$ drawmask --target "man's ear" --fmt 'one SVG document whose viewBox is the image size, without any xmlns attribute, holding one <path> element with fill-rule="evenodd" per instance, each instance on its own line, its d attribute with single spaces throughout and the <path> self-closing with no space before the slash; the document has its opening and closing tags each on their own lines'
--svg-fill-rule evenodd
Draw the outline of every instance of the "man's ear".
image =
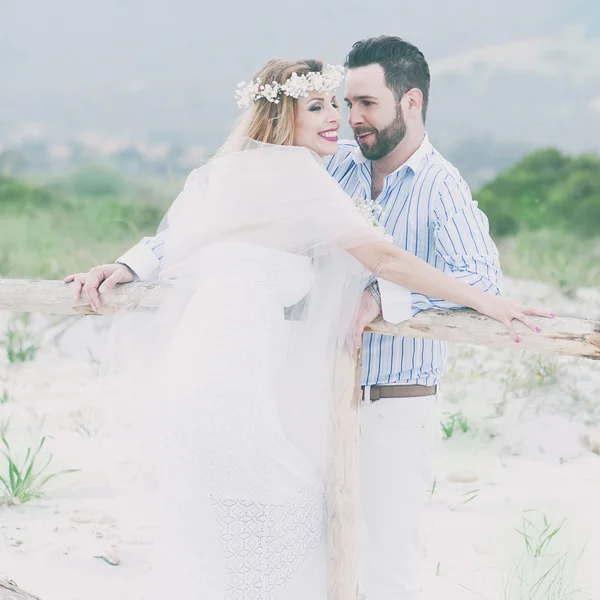
<svg viewBox="0 0 600 600">
<path fill-rule="evenodd" d="M 406 92 L 402 100 L 404 112 L 408 115 L 421 115 L 422 111 L 423 99 L 423 95 L 421 91 L 417 88 L 412 88 Z"/>
</svg>

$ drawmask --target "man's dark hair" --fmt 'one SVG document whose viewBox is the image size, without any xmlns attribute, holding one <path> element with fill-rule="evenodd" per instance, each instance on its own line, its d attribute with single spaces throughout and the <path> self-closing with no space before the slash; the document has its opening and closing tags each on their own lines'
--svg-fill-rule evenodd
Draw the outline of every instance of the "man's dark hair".
<svg viewBox="0 0 600 600">
<path fill-rule="evenodd" d="M 384 71 L 386 84 L 394 93 L 398 101 L 409 89 L 418 88 L 423 93 L 422 116 L 425 121 L 429 98 L 430 76 L 429 66 L 422 52 L 415 46 L 398 37 L 390 36 L 379 36 L 379 37 L 358 41 L 353 46 L 345 61 L 345 66 L 350 69 L 377 64 L 381 65 Z"/>
</svg>

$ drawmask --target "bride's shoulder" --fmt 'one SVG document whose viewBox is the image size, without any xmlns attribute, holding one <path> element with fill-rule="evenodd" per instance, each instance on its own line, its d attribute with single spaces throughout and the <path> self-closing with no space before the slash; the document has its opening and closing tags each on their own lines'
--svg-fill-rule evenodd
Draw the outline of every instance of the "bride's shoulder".
<svg viewBox="0 0 600 600">
<path fill-rule="evenodd" d="M 224 179 L 230 182 L 232 175 L 239 179 L 250 180 L 258 182 L 265 180 L 272 180 L 274 184 L 286 180 L 292 184 L 296 181 L 311 177 L 313 182 L 323 177 L 328 177 L 323 158 L 310 149 L 303 146 L 277 145 L 273 144 L 255 143 L 250 147 L 230 153 L 218 155 L 202 167 L 192 172 L 188 179 L 189 183 L 206 179 L 206 175 L 210 172 L 212 181 L 220 181 Z"/>
<path fill-rule="evenodd" d="M 288 166 L 295 171 L 318 170 L 324 170 L 324 161 L 317 153 L 307 147 L 286 145 L 276 146 L 274 145 L 269 148 L 269 152 L 264 157 L 272 167 L 277 166 L 281 168 Z"/>
</svg>

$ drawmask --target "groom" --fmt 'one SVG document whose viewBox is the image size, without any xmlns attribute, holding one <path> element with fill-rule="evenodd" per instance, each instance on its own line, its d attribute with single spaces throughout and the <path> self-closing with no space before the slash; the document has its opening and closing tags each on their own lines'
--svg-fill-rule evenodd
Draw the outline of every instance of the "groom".
<svg viewBox="0 0 600 600">
<path fill-rule="evenodd" d="M 327 161 L 327 170 L 351 197 L 373 198 L 382 209 L 380 220 L 398 247 L 409 251 L 456 278 L 499 295 L 502 277 L 496 248 L 489 235 L 487 219 L 473 201 L 468 187 L 455 168 L 432 147 L 425 130 L 430 80 L 429 67 L 422 53 L 413 45 L 397 37 L 383 36 L 355 43 L 346 60 L 348 70 L 345 95 L 355 142 L 341 143 L 338 153 Z M 364 397 L 361 426 L 361 480 L 366 529 L 362 580 L 368 600 L 417 600 L 419 588 L 421 512 L 425 490 L 431 482 L 430 449 L 440 422 L 435 419 L 438 404 L 437 389 L 446 358 L 446 344 L 432 340 L 395 337 L 368 333 L 363 336 L 363 375 Z M 156 275 L 162 256 L 162 238 L 145 238 L 114 264 L 97 266 L 88 273 L 64 279 L 76 282 L 76 296 L 83 291 L 95 307 L 100 307 L 99 292 L 135 278 L 148 281 Z M 374 281 L 364 293 L 359 316 L 359 332 L 381 313 L 386 321 L 397 322 L 408 317 L 406 291 L 385 281 Z M 450 303 L 412 293 L 412 315 L 429 308 L 453 308 Z"/>
<path fill-rule="evenodd" d="M 425 129 L 431 72 L 422 53 L 413 45 L 397 37 L 383 36 L 355 43 L 346 60 L 348 72 L 344 96 L 356 142 L 343 143 L 327 165 L 328 171 L 351 197 L 373 198 L 382 209 L 380 221 L 397 246 L 414 254 L 450 275 L 489 292 L 500 294 L 502 278 L 496 246 L 489 235 L 488 221 L 471 197 L 470 190 L 455 168 L 432 147 Z M 363 372 L 364 400 L 361 415 L 361 490 L 367 533 L 363 582 L 368 600 L 417 600 L 419 590 L 421 513 L 425 491 L 432 481 L 429 460 L 435 435 L 439 430 L 437 387 L 446 361 L 446 344 L 433 340 L 405 338 L 366 333 L 363 337 Z M 402 289 L 382 280 L 371 285 L 363 297 L 359 319 L 359 331 L 382 312 L 384 319 L 393 323 L 404 318 Z M 452 308 L 450 303 L 412 293 L 412 315 L 429 308 Z"/>
</svg>

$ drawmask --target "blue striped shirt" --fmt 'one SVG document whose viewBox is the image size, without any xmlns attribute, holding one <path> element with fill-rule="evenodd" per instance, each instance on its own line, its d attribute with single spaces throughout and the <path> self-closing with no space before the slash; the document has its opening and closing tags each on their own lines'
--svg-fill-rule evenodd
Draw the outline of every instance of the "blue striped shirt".
<svg viewBox="0 0 600 600">
<path fill-rule="evenodd" d="M 497 249 L 489 234 L 488 220 L 472 199 L 469 188 L 456 169 L 437 152 L 425 136 L 421 146 L 404 164 L 385 178 L 382 192 L 376 200 L 381 207 L 380 221 L 397 246 L 412 253 L 455 278 L 495 294 L 501 294 L 502 276 Z M 443 373 L 447 350 L 446 344 L 435 340 L 409 338 L 368 333 L 364 335 L 363 358 L 363 385 L 414 384 L 435 385 Z M 339 152 L 326 161 L 326 168 L 350 197 L 371 199 L 371 163 L 363 157 L 355 142 L 340 142 Z M 145 238 L 119 260 L 139 272 L 142 279 L 150 278 L 158 267 L 163 255 L 163 236 Z M 456 307 L 448 302 L 412 293 L 413 315 L 423 310 L 433 308 L 447 309 Z"/>
<path fill-rule="evenodd" d="M 376 201 L 381 207 L 380 221 L 393 239 L 395 245 L 412 253 L 455 278 L 494 294 L 501 294 L 502 276 L 497 248 L 490 236 L 487 218 L 472 199 L 469 188 L 458 172 L 431 144 L 426 135 L 421 146 L 404 164 L 385 178 L 382 192 Z M 434 340 L 409 338 L 368 333 L 364 335 L 362 380 L 364 385 L 392 384 L 412 384 L 435 385 L 443 373 L 447 351 L 446 343 Z M 329 159 L 326 165 L 328 172 L 336 179 L 347 194 L 354 198 L 371 199 L 371 162 L 365 159 L 355 142 L 341 142 L 338 153 Z M 445 309 L 456 307 L 448 302 L 413 293 L 413 316 L 423 310 L 433 308 Z"/>
</svg>

